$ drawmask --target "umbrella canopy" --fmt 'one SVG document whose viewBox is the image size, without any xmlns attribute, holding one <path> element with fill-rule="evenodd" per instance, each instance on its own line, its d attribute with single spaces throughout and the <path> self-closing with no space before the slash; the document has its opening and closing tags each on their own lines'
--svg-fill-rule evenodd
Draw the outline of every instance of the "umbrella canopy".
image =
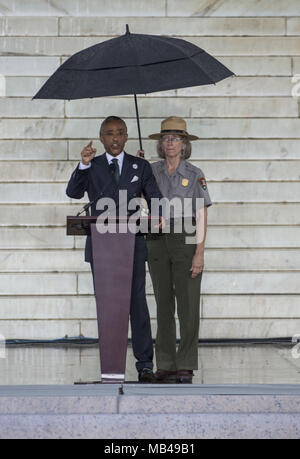
<svg viewBox="0 0 300 459">
<path fill-rule="evenodd" d="M 87 48 L 73 55 L 55 71 L 34 97 L 34 99 L 63 99 L 68 100 L 88 98 L 134 94 L 142 94 L 199 85 L 213 84 L 234 74 L 216 59 L 197 46 L 184 40 L 168 37 L 130 33 L 127 25 L 125 34 Z"/>
</svg>

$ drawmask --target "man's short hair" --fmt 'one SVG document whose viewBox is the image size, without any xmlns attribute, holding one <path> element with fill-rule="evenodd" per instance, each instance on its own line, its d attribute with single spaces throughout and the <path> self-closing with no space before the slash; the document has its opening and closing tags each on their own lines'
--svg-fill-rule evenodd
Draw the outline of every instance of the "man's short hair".
<svg viewBox="0 0 300 459">
<path fill-rule="evenodd" d="M 106 117 L 101 124 L 99 134 L 100 137 L 102 135 L 102 131 L 105 125 L 110 122 L 113 121 L 119 121 L 123 123 L 125 127 L 127 133 L 127 126 L 124 120 L 121 118 L 120 117 L 111 115 L 111 116 Z"/>
</svg>

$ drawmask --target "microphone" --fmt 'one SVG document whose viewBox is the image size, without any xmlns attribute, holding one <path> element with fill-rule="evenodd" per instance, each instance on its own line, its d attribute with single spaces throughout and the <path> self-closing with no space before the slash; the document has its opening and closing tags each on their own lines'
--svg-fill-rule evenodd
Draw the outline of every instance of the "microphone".
<svg viewBox="0 0 300 459">
<path fill-rule="evenodd" d="M 99 195 L 95 200 L 91 201 L 85 205 L 84 205 L 82 210 L 79 212 L 78 212 L 76 216 L 80 216 L 84 211 L 86 215 L 86 216 L 90 216 L 89 210 L 92 205 L 101 197 Z"/>
</svg>

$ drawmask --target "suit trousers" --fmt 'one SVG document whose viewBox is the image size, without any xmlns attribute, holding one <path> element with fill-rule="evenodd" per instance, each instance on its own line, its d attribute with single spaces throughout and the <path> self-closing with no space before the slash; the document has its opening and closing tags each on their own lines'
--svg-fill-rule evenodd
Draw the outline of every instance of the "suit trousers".
<svg viewBox="0 0 300 459">
<path fill-rule="evenodd" d="M 196 249 L 196 244 L 186 244 L 185 234 L 167 233 L 165 234 L 151 234 L 147 236 L 148 258 L 149 269 L 152 280 L 157 307 L 157 332 L 155 349 L 157 368 L 172 371 L 183 369 L 190 370 L 198 369 L 198 346 L 199 326 L 200 292 L 202 273 L 192 280 L 191 273 L 192 260 Z M 175 298 L 177 302 L 177 312 L 180 330 L 180 344 L 176 350 L 176 343 Z"/>
<path fill-rule="evenodd" d="M 130 311 L 130 320 L 133 352 L 137 361 L 136 364 L 137 371 L 140 371 L 145 368 L 153 369 L 153 343 L 152 339 L 150 318 L 146 299 L 145 284 L 145 264 L 147 257 L 147 248 L 145 238 L 141 235 L 137 235 L 135 239 L 135 245 L 133 271 Z M 95 282 L 93 267 L 93 263 L 90 262 L 93 275 L 94 286 Z"/>
</svg>

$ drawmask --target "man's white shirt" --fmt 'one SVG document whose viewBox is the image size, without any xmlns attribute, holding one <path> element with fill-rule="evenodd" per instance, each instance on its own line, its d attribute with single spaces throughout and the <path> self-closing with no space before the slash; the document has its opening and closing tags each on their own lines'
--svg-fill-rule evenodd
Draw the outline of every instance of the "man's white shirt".
<svg viewBox="0 0 300 459">
<path fill-rule="evenodd" d="M 106 152 L 106 157 L 109 164 L 111 164 L 113 159 L 117 159 L 118 161 L 118 162 L 120 173 L 121 174 L 124 157 L 124 151 L 122 151 L 119 155 L 115 156 L 113 156 Z M 82 169 L 87 169 L 91 167 L 91 162 L 89 165 L 85 165 L 80 161 L 79 165 L 79 169 L 84 170 Z"/>
</svg>

